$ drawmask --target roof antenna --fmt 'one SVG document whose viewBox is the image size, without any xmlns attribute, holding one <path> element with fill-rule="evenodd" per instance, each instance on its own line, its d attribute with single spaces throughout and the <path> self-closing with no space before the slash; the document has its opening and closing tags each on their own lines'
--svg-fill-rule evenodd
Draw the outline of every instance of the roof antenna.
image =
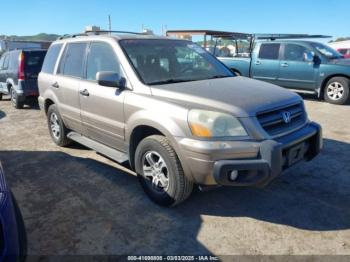
<svg viewBox="0 0 350 262">
<path fill-rule="evenodd" d="M 112 28 L 111 21 L 111 17 L 109 14 L 108 18 L 109 22 L 109 29 L 111 35 Z"/>
</svg>

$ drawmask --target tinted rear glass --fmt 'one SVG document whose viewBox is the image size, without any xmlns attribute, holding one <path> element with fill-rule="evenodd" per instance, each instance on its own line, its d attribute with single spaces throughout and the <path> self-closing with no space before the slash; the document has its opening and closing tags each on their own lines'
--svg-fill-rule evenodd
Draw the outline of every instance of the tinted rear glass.
<svg viewBox="0 0 350 262">
<path fill-rule="evenodd" d="M 82 77 L 83 75 L 83 64 L 85 56 L 86 49 L 87 47 L 87 43 L 69 43 L 71 44 L 67 44 L 65 51 L 64 57 L 60 64 L 58 73 L 61 74 L 69 76 L 78 77 Z"/>
<path fill-rule="evenodd" d="M 46 51 L 32 51 L 30 52 L 24 52 L 25 70 L 27 72 L 40 72 L 42 68 L 43 62 L 45 57 Z"/>
<path fill-rule="evenodd" d="M 50 47 L 45 57 L 45 59 L 42 68 L 42 72 L 53 74 L 55 65 L 59 54 L 62 47 L 62 44 L 55 44 Z"/>
<path fill-rule="evenodd" d="M 259 58 L 262 59 L 278 60 L 279 56 L 280 44 L 262 44 L 260 48 L 259 54 Z"/>
</svg>

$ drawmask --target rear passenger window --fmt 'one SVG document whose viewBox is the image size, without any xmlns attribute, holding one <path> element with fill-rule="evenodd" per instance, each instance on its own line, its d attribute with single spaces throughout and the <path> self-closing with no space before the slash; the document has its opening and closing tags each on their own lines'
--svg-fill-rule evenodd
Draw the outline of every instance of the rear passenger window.
<svg viewBox="0 0 350 262">
<path fill-rule="evenodd" d="M 87 46 L 87 43 L 71 43 L 66 45 L 66 47 L 64 56 L 60 64 L 58 73 L 61 74 L 68 76 L 77 77 L 81 78 L 83 75 L 83 64 Z"/>
<path fill-rule="evenodd" d="M 120 70 L 119 63 L 113 49 L 109 44 L 100 42 L 92 42 L 91 44 L 87 62 L 87 80 L 96 80 L 96 76 L 97 72 L 104 71 L 111 71 L 120 74 Z"/>
<path fill-rule="evenodd" d="M 59 54 L 62 47 L 62 44 L 55 44 L 50 47 L 45 57 L 45 59 L 41 71 L 49 74 L 53 74 L 54 72 L 55 65 Z"/>
<path fill-rule="evenodd" d="M 259 57 L 261 59 L 279 60 L 279 56 L 280 44 L 272 44 L 268 43 L 270 44 L 263 44 L 260 46 Z"/>
</svg>

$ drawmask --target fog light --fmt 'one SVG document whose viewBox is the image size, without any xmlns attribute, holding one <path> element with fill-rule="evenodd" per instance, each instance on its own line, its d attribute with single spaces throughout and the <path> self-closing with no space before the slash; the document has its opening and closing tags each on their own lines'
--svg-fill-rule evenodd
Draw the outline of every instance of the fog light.
<svg viewBox="0 0 350 262">
<path fill-rule="evenodd" d="M 238 175 L 238 171 L 236 170 L 232 171 L 231 172 L 229 175 L 229 179 L 232 181 L 235 181 L 237 179 Z"/>
</svg>

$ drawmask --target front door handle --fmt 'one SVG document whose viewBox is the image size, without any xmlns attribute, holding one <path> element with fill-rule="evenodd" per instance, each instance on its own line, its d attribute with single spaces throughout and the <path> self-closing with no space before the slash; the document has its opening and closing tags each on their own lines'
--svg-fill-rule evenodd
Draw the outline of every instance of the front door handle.
<svg viewBox="0 0 350 262">
<path fill-rule="evenodd" d="M 288 67 L 289 66 L 288 63 L 282 63 L 281 66 L 284 67 Z"/>
<path fill-rule="evenodd" d="M 57 88 L 59 88 L 59 86 L 58 82 L 56 82 L 52 84 L 52 87 Z"/>
<path fill-rule="evenodd" d="M 83 89 L 85 90 L 81 90 L 80 93 L 81 95 L 85 96 L 89 96 L 89 93 L 87 89 Z"/>
<path fill-rule="evenodd" d="M 261 65 L 261 62 L 260 61 L 256 61 L 255 64 L 256 65 Z"/>
</svg>

